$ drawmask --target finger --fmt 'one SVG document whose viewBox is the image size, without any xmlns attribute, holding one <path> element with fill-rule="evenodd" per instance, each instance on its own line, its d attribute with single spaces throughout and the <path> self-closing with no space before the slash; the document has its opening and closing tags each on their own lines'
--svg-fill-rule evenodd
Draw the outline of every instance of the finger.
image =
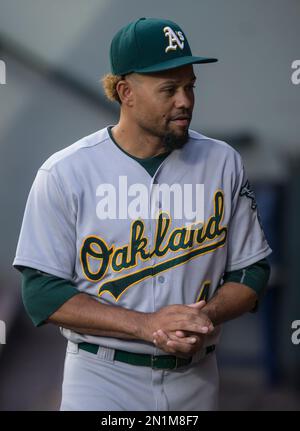
<svg viewBox="0 0 300 431">
<path fill-rule="evenodd" d="M 196 323 L 184 320 L 182 321 L 176 322 L 176 326 L 180 328 L 180 331 L 185 332 L 191 332 L 197 334 L 206 334 L 210 331 L 209 327 L 212 323 Z M 173 332 L 179 329 L 174 328 Z"/>
<path fill-rule="evenodd" d="M 168 345 L 169 338 L 165 332 L 161 330 L 157 330 L 159 331 L 156 331 L 156 338 L 154 339 L 156 347 L 160 348 L 160 349 L 165 351 L 167 353 L 176 354 L 176 350 L 174 349 L 172 345 Z"/>
<path fill-rule="evenodd" d="M 201 300 L 201 301 L 195 303 L 189 304 L 187 305 L 192 308 L 201 309 L 206 305 L 206 301 L 205 300 Z"/>
<path fill-rule="evenodd" d="M 204 334 L 210 333 L 214 330 L 214 326 L 210 320 L 206 315 L 202 313 L 202 316 L 204 316 L 205 323 L 203 325 L 203 330 L 200 332 Z M 187 305 L 191 308 L 199 310 L 203 309 L 206 304 L 206 302 L 205 300 L 201 300 L 201 301 L 191 304 Z M 207 326 L 207 330 L 206 328 Z"/>
<path fill-rule="evenodd" d="M 160 341 L 167 342 L 169 338 L 170 339 L 179 342 L 184 342 L 190 344 L 194 344 L 198 342 L 199 342 L 199 337 L 194 334 L 185 334 L 181 331 L 175 331 L 183 334 L 183 336 L 178 338 L 177 334 L 168 333 L 170 334 L 168 334 L 161 330 L 159 330 L 153 334 L 155 340 L 158 341 L 158 338 Z"/>
<path fill-rule="evenodd" d="M 160 329 L 154 333 L 153 336 L 153 340 L 154 344 L 161 346 L 162 345 L 167 343 L 168 339 L 169 339 L 167 335 L 163 330 Z"/>
<path fill-rule="evenodd" d="M 159 329 L 152 334 L 153 339 L 165 339 L 166 336 L 167 337 L 167 333 L 162 330 L 163 329 Z"/>
<path fill-rule="evenodd" d="M 155 345 L 166 352 L 174 354 L 177 356 L 187 358 L 194 354 L 200 347 L 200 340 L 198 336 L 188 337 L 189 338 L 195 338 L 196 342 L 191 344 L 183 341 L 186 339 L 179 339 L 173 334 L 167 334 L 161 330 L 157 330 L 156 333 L 156 341 L 157 341 Z"/>
<path fill-rule="evenodd" d="M 182 338 L 187 336 L 188 335 L 184 332 L 179 330 L 177 330 L 175 334 L 176 334 L 177 337 L 182 337 Z"/>
<path fill-rule="evenodd" d="M 190 331 L 185 331 L 177 330 L 176 329 L 175 334 L 178 338 L 183 338 L 192 336 L 196 336 L 198 338 L 196 333 L 194 333 Z M 211 331 L 209 327 L 209 332 Z"/>
<path fill-rule="evenodd" d="M 155 345 L 160 348 L 166 352 L 174 354 L 178 356 L 183 355 L 182 357 L 188 357 L 195 352 L 191 350 L 193 347 L 197 349 L 196 346 L 199 341 L 198 337 L 195 336 L 182 339 L 178 339 L 174 334 L 167 334 L 160 330 L 156 332 L 156 340 Z"/>
<path fill-rule="evenodd" d="M 212 323 L 210 324 L 205 324 L 202 328 L 203 334 L 209 334 L 213 332 L 214 331 L 214 327 Z"/>
<path fill-rule="evenodd" d="M 213 325 L 214 324 L 208 324 L 210 325 L 206 325 L 202 327 L 202 332 L 200 333 L 205 334 L 211 334 L 214 330 L 215 329 Z"/>
<path fill-rule="evenodd" d="M 189 336 L 182 338 L 180 338 L 173 334 L 169 334 L 169 339 L 175 341 L 179 343 L 196 344 L 199 340 L 200 339 L 196 336 Z"/>
<path fill-rule="evenodd" d="M 180 342 L 173 340 L 169 339 L 167 342 L 167 347 L 173 352 L 177 354 L 178 352 L 180 353 L 193 354 L 191 348 L 192 350 L 192 348 L 191 344 L 182 342 L 181 340 Z"/>
<path fill-rule="evenodd" d="M 177 337 L 176 335 L 171 333 L 169 334 L 168 334 L 162 330 L 158 330 L 154 339 L 161 341 L 159 342 L 167 343 L 169 339 L 170 340 L 176 341 L 178 342 L 182 342 L 190 344 L 195 344 L 200 339 L 195 335 L 186 336 L 183 338 Z"/>
</svg>

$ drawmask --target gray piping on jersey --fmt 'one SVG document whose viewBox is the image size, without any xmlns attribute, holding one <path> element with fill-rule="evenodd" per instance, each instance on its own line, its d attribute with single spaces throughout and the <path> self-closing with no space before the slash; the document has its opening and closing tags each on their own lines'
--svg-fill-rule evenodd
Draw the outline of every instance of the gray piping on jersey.
<svg viewBox="0 0 300 431">
<path fill-rule="evenodd" d="M 246 269 L 242 269 L 242 276 L 240 282 L 241 283 L 243 283 L 246 275 Z"/>
<path fill-rule="evenodd" d="M 156 178 L 159 172 L 162 168 L 162 167 L 170 157 L 170 156 L 174 154 L 175 150 L 174 150 L 172 151 L 171 151 L 169 155 L 164 159 L 158 167 L 154 174 L 152 178 L 151 187 L 152 190 L 152 185 L 154 184 L 155 178 L 155 176 Z"/>
<path fill-rule="evenodd" d="M 106 141 L 111 140 L 106 130 L 106 135 L 99 140 L 98 138 L 94 143 L 90 144 L 90 136 L 94 135 L 102 131 L 104 129 L 101 129 L 88 136 L 84 137 L 70 145 L 56 152 L 43 163 L 39 170 L 43 170 L 49 172 L 51 172 L 57 164 L 63 161 L 72 156 L 81 150 L 86 150 L 94 147 L 101 144 Z M 55 159 L 54 156 L 56 156 L 60 153 L 66 153 L 60 158 Z M 81 146 L 75 147 L 80 144 Z"/>
</svg>

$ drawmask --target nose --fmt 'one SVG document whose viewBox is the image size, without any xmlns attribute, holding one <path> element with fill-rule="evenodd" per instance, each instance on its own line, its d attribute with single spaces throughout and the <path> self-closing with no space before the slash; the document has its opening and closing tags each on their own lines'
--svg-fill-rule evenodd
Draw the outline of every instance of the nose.
<svg viewBox="0 0 300 431">
<path fill-rule="evenodd" d="M 178 109 L 189 109 L 193 108 L 194 102 L 194 95 L 191 91 L 183 89 L 178 90 L 176 93 L 175 103 L 175 107 Z"/>
</svg>

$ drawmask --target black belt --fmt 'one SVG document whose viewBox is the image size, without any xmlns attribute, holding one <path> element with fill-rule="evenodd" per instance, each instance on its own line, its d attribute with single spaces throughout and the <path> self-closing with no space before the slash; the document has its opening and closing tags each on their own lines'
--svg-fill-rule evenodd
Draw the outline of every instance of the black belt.
<svg viewBox="0 0 300 431">
<path fill-rule="evenodd" d="M 176 369 L 183 366 L 189 365 L 192 361 L 192 357 L 188 358 L 180 358 L 175 356 L 169 355 L 160 355 L 156 356 L 147 354 L 143 354 L 128 352 L 120 350 L 115 350 L 114 356 L 113 360 L 124 362 L 133 365 L 143 366 L 147 366 L 156 369 Z M 97 354 L 100 346 L 94 344 L 82 342 L 78 344 L 79 348 L 86 351 L 90 353 Z M 205 348 L 205 354 L 212 353 L 215 349 L 215 345 L 212 345 Z"/>
</svg>

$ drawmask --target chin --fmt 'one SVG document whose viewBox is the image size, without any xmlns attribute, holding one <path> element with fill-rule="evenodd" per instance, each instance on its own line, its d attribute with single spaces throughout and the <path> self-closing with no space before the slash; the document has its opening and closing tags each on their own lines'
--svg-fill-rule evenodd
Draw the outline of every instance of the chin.
<svg viewBox="0 0 300 431">
<path fill-rule="evenodd" d="M 170 132 L 166 133 L 163 139 L 163 144 L 166 149 L 168 151 L 181 148 L 187 143 L 188 139 L 188 128 L 185 129 L 185 130 L 180 133 Z"/>
</svg>

